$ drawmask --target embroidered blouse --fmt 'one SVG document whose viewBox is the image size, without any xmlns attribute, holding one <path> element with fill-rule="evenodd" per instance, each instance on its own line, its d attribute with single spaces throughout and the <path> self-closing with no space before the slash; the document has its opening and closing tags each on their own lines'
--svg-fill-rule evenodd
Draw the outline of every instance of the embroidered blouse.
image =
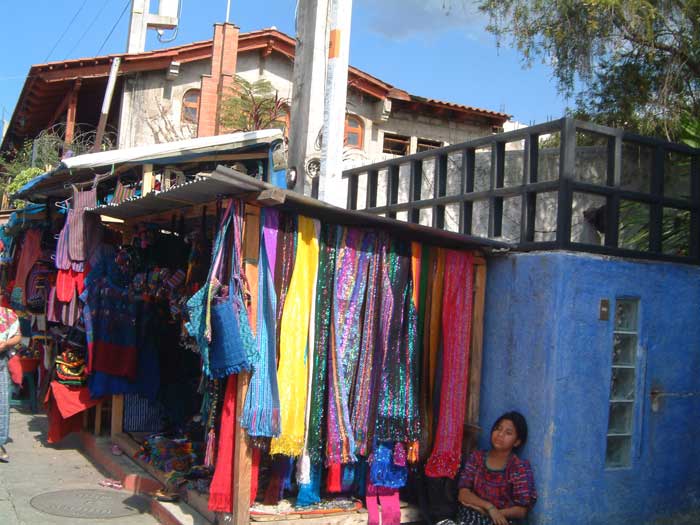
<svg viewBox="0 0 700 525">
<path fill-rule="evenodd" d="M 516 506 L 531 508 L 535 504 L 537 497 L 532 470 L 528 461 L 519 458 L 512 453 L 504 469 L 500 470 L 492 470 L 486 464 L 487 452 L 475 450 L 471 454 L 462 469 L 459 479 L 459 488 L 468 488 L 479 497 L 488 501 L 500 509 Z"/>
</svg>

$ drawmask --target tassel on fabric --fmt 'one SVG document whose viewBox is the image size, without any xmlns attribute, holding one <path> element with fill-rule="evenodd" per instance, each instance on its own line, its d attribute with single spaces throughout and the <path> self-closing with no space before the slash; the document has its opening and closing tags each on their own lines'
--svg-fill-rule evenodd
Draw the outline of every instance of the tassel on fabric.
<svg viewBox="0 0 700 525">
<path fill-rule="evenodd" d="M 295 507 L 307 507 L 318 503 L 321 501 L 320 492 L 323 467 L 321 463 L 315 463 L 310 465 L 310 478 L 308 483 L 301 484 L 299 488 L 299 492 L 297 497 Z"/>
<path fill-rule="evenodd" d="M 215 433 L 214 428 L 211 428 L 208 433 L 206 441 L 206 447 L 205 452 L 204 465 L 208 467 L 214 466 L 215 462 L 215 443 L 216 437 Z"/>
</svg>

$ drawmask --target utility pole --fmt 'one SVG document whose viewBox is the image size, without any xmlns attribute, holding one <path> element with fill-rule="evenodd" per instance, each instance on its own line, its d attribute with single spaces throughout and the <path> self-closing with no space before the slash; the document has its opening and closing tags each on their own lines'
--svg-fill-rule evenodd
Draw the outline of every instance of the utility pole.
<svg viewBox="0 0 700 525">
<path fill-rule="evenodd" d="M 150 14 L 150 0 L 132 0 L 131 14 L 129 28 L 129 33 L 127 43 L 127 53 L 139 53 L 145 51 L 146 37 L 148 29 L 174 29 L 178 24 L 178 12 L 179 0 L 159 0 L 158 9 L 158 14 Z"/>
<path fill-rule="evenodd" d="M 294 68 L 289 155 L 288 165 L 297 171 L 295 190 L 309 195 L 314 182 L 318 183 L 319 198 L 334 205 L 345 207 L 345 184 L 342 180 L 342 161 L 349 52 L 351 8 L 352 0 L 299 0 L 297 14 L 297 39 Z"/>
</svg>

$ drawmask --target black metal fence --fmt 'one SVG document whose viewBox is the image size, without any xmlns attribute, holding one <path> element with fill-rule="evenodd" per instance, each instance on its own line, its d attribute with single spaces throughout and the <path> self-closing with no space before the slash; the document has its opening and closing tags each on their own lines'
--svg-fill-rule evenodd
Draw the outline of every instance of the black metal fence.
<svg viewBox="0 0 700 525">
<path fill-rule="evenodd" d="M 342 175 L 349 180 L 347 207 L 474 236 L 504 241 L 521 250 L 562 249 L 700 264 L 700 150 L 569 118 L 563 119 L 348 170 Z"/>
</svg>

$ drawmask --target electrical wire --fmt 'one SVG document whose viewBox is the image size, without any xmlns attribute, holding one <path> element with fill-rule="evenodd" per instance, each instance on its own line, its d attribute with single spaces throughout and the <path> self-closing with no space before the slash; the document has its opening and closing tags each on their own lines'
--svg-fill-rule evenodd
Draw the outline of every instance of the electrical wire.
<svg viewBox="0 0 700 525">
<path fill-rule="evenodd" d="M 73 52 L 79 45 L 90 31 L 99 17 L 103 12 L 110 0 L 105 0 L 102 2 L 102 6 L 95 16 L 94 16 L 92 20 L 78 40 L 67 54 L 69 57 Z"/>
<path fill-rule="evenodd" d="M 80 7 L 78 9 L 65 29 L 49 52 L 43 62 L 48 62 L 48 60 L 70 28 L 86 4 L 88 0 L 84 0 Z"/>
<path fill-rule="evenodd" d="M 99 56 L 103 48 L 111 36 L 124 15 L 131 1 L 132 0 L 127 0 L 125 3 L 121 13 L 113 26 L 98 50 L 97 55 Z"/>
</svg>

